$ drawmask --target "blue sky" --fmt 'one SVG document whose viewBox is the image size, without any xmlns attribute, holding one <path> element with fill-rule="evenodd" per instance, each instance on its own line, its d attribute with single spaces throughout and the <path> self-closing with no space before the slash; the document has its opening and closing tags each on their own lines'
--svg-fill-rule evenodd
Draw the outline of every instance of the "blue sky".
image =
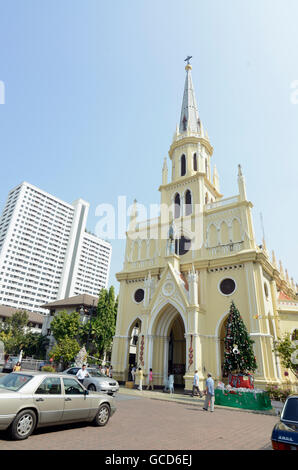
<svg viewBox="0 0 298 470">
<path fill-rule="evenodd" d="M 182 0 L 133 0 L 108 2 L 100 0 L 16 0 L 12 2 L 0 1 L 0 79 L 5 85 L 5 105 L 0 105 L 0 144 L 1 166 L 0 203 L 2 209 L 9 190 L 25 180 L 69 202 L 81 197 L 90 202 L 88 229 L 93 232 L 98 219 L 95 215 L 96 206 L 104 202 L 116 205 L 118 196 L 127 195 L 129 205 L 135 197 L 142 204 L 158 203 L 163 159 L 167 154 L 180 113 L 185 75 L 183 58 L 192 54 L 193 78 L 200 115 L 214 148 L 213 161 L 217 165 L 222 192 L 226 198 L 237 193 L 237 164 L 241 163 L 246 180 L 248 197 L 253 203 L 254 226 L 258 242 L 262 241 L 260 215 L 262 211 L 267 245 L 298 283 L 297 242 L 298 105 L 291 101 L 291 84 L 298 79 L 298 34 L 297 29 L 298 5 L 297 0 Z M 123 268 L 124 241 L 112 241 L 113 249 L 110 284 L 118 285 L 114 274 Z"/>
</svg>

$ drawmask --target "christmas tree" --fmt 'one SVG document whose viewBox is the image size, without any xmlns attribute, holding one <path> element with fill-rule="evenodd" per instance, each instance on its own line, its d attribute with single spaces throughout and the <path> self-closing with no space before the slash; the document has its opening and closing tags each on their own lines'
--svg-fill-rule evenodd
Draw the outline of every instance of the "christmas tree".
<svg viewBox="0 0 298 470">
<path fill-rule="evenodd" d="M 239 312 L 234 303 L 232 301 L 226 327 L 226 333 L 224 341 L 225 346 L 224 353 L 223 375 L 226 376 L 231 373 L 234 372 L 245 374 L 249 372 L 254 372 L 257 368 L 256 359 L 253 351 L 252 344 L 255 342 L 250 339 L 248 332 Z"/>
</svg>

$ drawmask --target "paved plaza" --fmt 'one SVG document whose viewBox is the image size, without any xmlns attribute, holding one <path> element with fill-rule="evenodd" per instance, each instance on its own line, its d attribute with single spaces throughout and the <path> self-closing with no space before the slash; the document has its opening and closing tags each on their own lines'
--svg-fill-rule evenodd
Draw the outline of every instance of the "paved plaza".
<svg viewBox="0 0 298 470">
<path fill-rule="evenodd" d="M 116 398 L 117 410 L 106 427 L 100 428 L 85 424 L 79 424 L 50 427 L 38 430 L 28 439 L 24 441 L 9 441 L 4 432 L 0 432 L 0 450 L 152 450 L 266 450 L 272 449 L 270 439 L 273 426 L 278 420 L 277 415 L 251 412 L 216 406 L 214 413 L 202 411 L 203 400 L 198 398 L 176 394 L 172 397 L 161 392 L 151 392 L 125 389 L 121 387 L 119 394 Z"/>
</svg>

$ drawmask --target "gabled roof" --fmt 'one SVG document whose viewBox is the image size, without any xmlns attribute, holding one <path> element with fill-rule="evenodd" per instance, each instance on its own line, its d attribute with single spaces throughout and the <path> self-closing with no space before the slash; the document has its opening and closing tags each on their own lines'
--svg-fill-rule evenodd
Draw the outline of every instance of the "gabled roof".
<svg viewBox="0 0 298 470">
<path fill-rule="evenodd" d="M 82 305 L 87 306 L 97 306 L 98 301 L 98 297 L 87 294 L 82 294 L 75 296 L 63 299 L 62 299 L 42 305 L 41 308 L 46 308 L 48 309 L 61 307 L 82 306 Z"/>
<path fill-rule="evenodd" d="M 26 312 L 28 315 L 30 323 L 31 322 L 38 323 L 42 324 L 44 320 L 44 315 L 36 312 L 31 312 L 21 308 L 17 308 L 3 305 L 0 305 L 0 317 L 11 317 L 17 312 Z"/>
</svg>

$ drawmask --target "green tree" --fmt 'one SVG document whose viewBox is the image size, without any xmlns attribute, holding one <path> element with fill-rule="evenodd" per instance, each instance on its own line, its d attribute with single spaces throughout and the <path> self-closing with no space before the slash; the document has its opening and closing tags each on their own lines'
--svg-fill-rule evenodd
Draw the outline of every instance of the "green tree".
<svg viewBox="0 0 298 470">
<path fill-rule="evenodd" d="M 280 358 L 282 366 L 286 368 L 291 370 L 298 380 L 298 340 L 292 341 L 290 333 L 285 333 L 282 338 L 278 338 L 274 345 L 274 350 Z"/>
<path fill-rule="evenodd" d="M 112 285 L 109 290 L 105 289 L 101 289 L 97 308 L 97 316 L 92 320 L 91 335 L 93 344 L 96 348 L 99 357 L 103 357 L 105 353 L 110 351 L 114 334 L 115 334 L 118 299 L 115 298 L 115 291 Z"/>
<path fill-rule="evenodd" d="M 49 343 L 49 339 L 45 336 L 40 333 L 36 333 L 29 331 L 24 335 L 23 348 L 22 346 L 24 356 L 28 356 L 33 357 L 37 359 L 45 359 L 46 355 L 46 350 Z"/>
<path fill-rule="evenodd" d="M 27 312 L 17 311 L 2 324 L 0 332 L 0 338 L 4 344 L 6 353 L 14 355 L 17 355 L 23 347 L 25 343 L 26 331 L 26 327 L 28 326 L 29 318 Z"/>
<path fill-rule="evenodd" d="M 78 312 L 67 313 L 66 311 L 61 311 L 54 317 L 51 323 L 51 330 L 54 337 L 57 342 L 67 337 L 73 339 L 77 338 L 80 333 L 80 318 Z"/>
<path fill-rule="evenodd" d="M 255 358 L 252 345 L 255 342 L 250 339 L 247 329 L 239 312 L 234 303 L 232 301 L 230 308 L 229 316 L 227 322 L 226 329 L 226 333 L 224 341 L 225 347 L 224 354 L 223 375 L 226 376 L 233 371 L 240 373 L 254 372 L 257 368 L 256 358 Z"/>
<path fill-rule="evenodd" d="M 49 356 L 57 363 L 62 363 L 63 370 L 67 368 L 70 363 L 74 361 L 75 358 L 80 350 L 80 345 L 76 339 L 65 336 L 64 338 L 59 340 L 54 346 L 49 353 Z"/>
</svg>

